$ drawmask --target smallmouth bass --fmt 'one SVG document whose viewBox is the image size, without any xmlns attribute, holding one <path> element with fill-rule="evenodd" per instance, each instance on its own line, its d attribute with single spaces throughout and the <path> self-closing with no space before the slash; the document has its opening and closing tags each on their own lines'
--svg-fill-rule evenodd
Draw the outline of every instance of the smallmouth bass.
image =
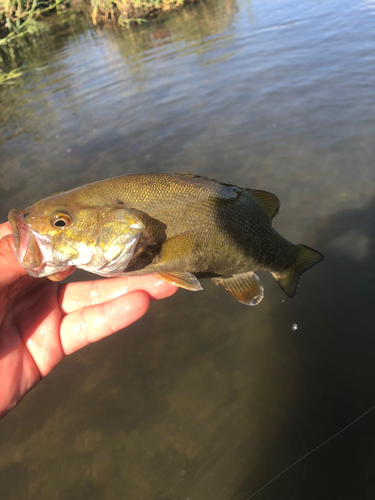
<svg viewBox="0 0 375 500">
<path fill-rule="evenodd" d="M 96 182 L 45 198 L 24 210 L 11 209 L 8 217 L 14 233 L 16 258 L 31 276 L 44 277 L 74 266 L 102 276 L 139 275 L 154 274 L 162 280 L 189 290 L 201 290 L 200 278 L 208 277 L 231 293 L 239 301 L 248 305 L 256 305 L 262 300 L 264 292 L 262 284 L 255 271 L 267 271 L 271 273 L 285 293 L 291 298 L 296 294 L 300 274 L 324 259 L 321 253 L 304 245 L 291 243 L 272 228 L 272 220 L 279 211 L 280 201 L 274 194 L 263 191 L 238 187 L 191 174 L 151 173 L 126 175 Z"/>
</svg>

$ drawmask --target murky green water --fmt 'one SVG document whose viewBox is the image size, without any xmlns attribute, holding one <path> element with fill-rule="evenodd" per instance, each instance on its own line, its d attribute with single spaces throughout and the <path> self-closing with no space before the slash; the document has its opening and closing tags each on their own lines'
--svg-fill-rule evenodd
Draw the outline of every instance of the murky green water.
<svg viewBox="0 0 375 500">
<path fill-rule="evenodd" d="M 147 316 L 125 331 L 68 357 L 0 423 L 0 499 L 46 500 L 105 499 L 141 500 L 352 499 L 374 499 L 375 410 L 302 460 L 252 497 L 260 487 L 375 405 L 374 385 L 375 213 L 375 4 L 373 0 L 291 1 L 210 0 L 131 31 L 97 31 L 81 23 L 65 29 L 30 57 L 23 76 L 12 86 L 0 87 L 0 220 L 4 221 L 10 208 L 22 208 L 50 193 L 122 173 L 158 171 L 193 172 L 239 185 L 273 191 L 283 202 L 275 227 L 289 239 L 315 247 L 325 255 L 325 262 L 304 275 L 297 298 L 289 301 L 272 278 L 264 275 L 265 300 L 252 309 L 235 302 L 225 291 L 206 281 L 204 292 L 191 293 L 181 289 L 175 297 L 153 305 Z"/>
</svg>

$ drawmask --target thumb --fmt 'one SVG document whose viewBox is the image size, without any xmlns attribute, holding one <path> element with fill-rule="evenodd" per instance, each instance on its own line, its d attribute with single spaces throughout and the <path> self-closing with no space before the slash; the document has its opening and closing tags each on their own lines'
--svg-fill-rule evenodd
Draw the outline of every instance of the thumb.
<svg viewBox="0 0 375 500">
<path fill-rule="evenodd" d="M 14 254 L 14 241 L 13 234 L 8 234 L 0 239 L 0 286 L 6 286 L 27 274 L 24 268 L 20 266 Z"/>
</svg>

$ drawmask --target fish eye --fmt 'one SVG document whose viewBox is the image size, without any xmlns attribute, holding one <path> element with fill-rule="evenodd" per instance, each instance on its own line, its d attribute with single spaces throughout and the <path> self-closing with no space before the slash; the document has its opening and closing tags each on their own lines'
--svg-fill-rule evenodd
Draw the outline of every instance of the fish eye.
<svg viewBox="0 0 375 500">
<path fill-rule="evenodd" d="M 53 217 L 51 223 L 52 221 L 53 226 L 57 227 L 58 228 L 63 228 L 67 226 L 71 221 L 71 219 L 69 215 L 65 214 L 59 214 L 54 217 Z"/>
</svg>

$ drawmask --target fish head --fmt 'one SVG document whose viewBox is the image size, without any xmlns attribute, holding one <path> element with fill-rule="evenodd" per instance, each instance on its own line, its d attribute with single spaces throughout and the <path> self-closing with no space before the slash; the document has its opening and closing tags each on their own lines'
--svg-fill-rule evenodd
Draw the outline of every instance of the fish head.
<svg viewBox="0 0 375 500">
<path fill-rule="evenodd" d="M 67 197 L 56 195 L 40 201 L 22 211 L 15 209 L 10 211 L 8 217 L 14 233 L 14 249 L 16 258 L 32 277 L 42 277 L 64 271 L 72 265 L 103 276 L 120 276 L 132 257 L 140 236 L 144 228 L 143 224 L 132 212 L 121 205 L 107 206 L 96 206 L 81 204 Z"/>
</svg>

